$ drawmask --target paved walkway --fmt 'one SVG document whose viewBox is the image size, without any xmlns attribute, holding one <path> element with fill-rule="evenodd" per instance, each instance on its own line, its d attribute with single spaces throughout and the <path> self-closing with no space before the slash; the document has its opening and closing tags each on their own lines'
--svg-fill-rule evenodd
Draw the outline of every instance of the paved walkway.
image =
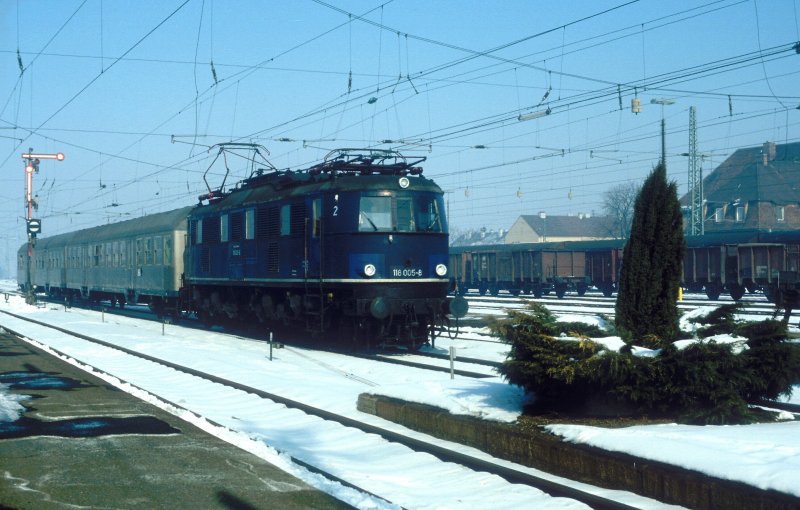
<svg viewBox="0 0 800 510">
<path fill-rule="evenodd" d="M 319 491 L 263 460 L 206 433 L 172 415 L 139 400 L 76 368 L 8 335 L 0 334 L 0 383 L 8 385 L 11 393 L 32 396 L 23 403 L 28 410 L 21 419 L 12 423 L 0 423 L 0 508 L 31 509 L 93 508 L 112 509 L 308 509 L 338 509 L 349 506 Z"/>
</svg>

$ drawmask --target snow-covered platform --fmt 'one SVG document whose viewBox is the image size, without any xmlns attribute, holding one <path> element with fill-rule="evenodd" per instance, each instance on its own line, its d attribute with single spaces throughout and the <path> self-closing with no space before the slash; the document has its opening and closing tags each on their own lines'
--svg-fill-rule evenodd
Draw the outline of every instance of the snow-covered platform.
<svg viewBox="0 0 800 510">
<path fill-rule="evenodd" d="M 13 337 L 0 334 L 0 412 L 0 457 L 4 474 L 0 481 L 0 506 L 19 509 L 112 507 L 119 508 L 349 508 L 345 504 L 319 491 L 269 463 L 199 429 Z"/>
</svg>

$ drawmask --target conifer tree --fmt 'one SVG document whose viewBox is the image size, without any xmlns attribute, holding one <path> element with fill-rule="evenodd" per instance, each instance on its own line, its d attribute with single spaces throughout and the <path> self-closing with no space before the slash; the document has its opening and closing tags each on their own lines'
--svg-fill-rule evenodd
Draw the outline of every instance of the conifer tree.
<svg viewBox="0 0 800 510">
<path fill-rule="evenodd" d="M 685 248 L 680 206 L 677 195 L 677 183 L 667 181 L 665 164 L 662 162 L 653 170 L 644 183 L 636 200 L 630 236 L 624 250 L 616 309 L 616 324 L 629 343 L 633 341 L 652 347 L 661 347 L 677 337 L 679 331 L 677 301 L 681 277 L 681 263 Z"/>
</svg>

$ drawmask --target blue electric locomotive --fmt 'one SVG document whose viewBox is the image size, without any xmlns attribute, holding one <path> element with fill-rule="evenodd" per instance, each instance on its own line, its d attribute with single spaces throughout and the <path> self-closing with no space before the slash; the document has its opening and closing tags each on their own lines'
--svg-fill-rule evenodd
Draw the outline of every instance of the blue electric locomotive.
<svg viewBox="0 0 800 510">
<path fill-rule="evenodd" d="M 462 297 L 448 298 L 448 232 L 442 191 L 434 182 L 422 176 L 418 166 L 425 158 L 409 161 L 395 151 L 341 149 L 333 152 L 321 163 L 301 173 L 260 169 L 230 192 L 215 191 L 201 197 L 201 205 L 192 210 L 188 219 L 189 238 L 186 246 L 183 304 L 208 323 L 248 320 L 302 323 L 311 332 L 338 334 L 342 339 L 404 345 L 415 348 L 428 341 L 448 314 L 459 318 L 467 313 L 467 303 Z"/>
</svg>

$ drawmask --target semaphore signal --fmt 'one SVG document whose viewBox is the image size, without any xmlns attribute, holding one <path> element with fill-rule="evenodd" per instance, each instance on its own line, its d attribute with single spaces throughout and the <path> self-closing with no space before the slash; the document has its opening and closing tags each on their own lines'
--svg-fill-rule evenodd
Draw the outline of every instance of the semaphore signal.
<svg viewBox="0 0 800 510">
<path fill-rule="evenodd" d="M 28 256 L 27 271 L 26 294 L 26 302 L 32 305 L 35 301 L 35 297 L 31 275 L 31 263 L 36 236 L 41 233 L 41 220 L 32 217 L 34 205 L 34 200 L 32 196 L 32 181 L 34 173 L 38 173 L 40 160 L 45 159 L 50 159 L 59 161 L 63 161 L 65 157 L 63 153 L 47 154 L 36 154 L 31 147 L 28 152 L 21 155 L 25 163 L 26 185 L 25 201 L 27 210 L 26 225 L 28 240 L 28 248 L 27 252 Z"/>
</svg>

